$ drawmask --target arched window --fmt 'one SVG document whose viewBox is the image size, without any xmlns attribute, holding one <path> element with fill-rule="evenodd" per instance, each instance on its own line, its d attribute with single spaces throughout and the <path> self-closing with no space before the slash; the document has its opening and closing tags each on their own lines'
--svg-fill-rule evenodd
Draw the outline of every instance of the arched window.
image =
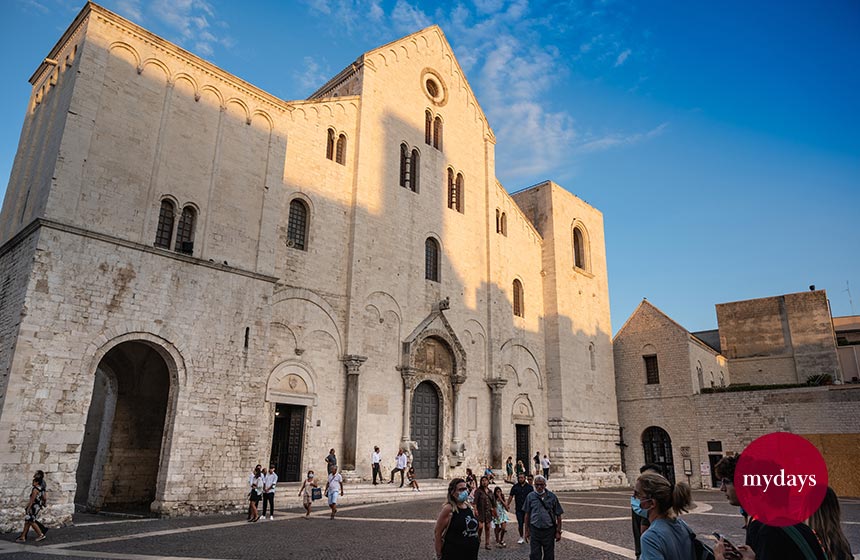
<svg viewBox="0 0 860 560">
<path fill-rule="evenodd" d="M 196 214 L 194 209 L 190 206 L 183 207 L 183 210 L 178 225 L 176 235 L 176 240 L 174 248 L 178 252 L 191 255 L 193 252 L 193 244 L 194 230 L 196 219 Z"/>
<path fill-rule="evenodd" d="M 433 133 L 433 147 L 441 151 L 442 149 L 442 138 L 443 128 L 442 119 L 437 115 L 434 120 Z"/>
<path fill-rule="evenodd" d="M 518 278 L 513 281 L 513 311 L 515 316 L 524 317 L 524 304 L 523 299 L 524 297 L 522 284 Z"/>
<path fill-rule="evenodd" d="M 437 282 L 440 282 L 439 266 L 440 262 L 440 251 L 438 242 L 432 238 L 427 238 L 425 242 L 425 279 Z"/>
<path fill-rule="evenodd" d="M 433 117 L 430 111 L 426 109 L 425 114 L 425 143 L 428 145 L 432 145 L 433 127 Z"/>
<path fill-rule="evenodd" d="M 447 168 L 448 194 L 448 209 L 456 209 L 457 202 L 457 198 L 456 194 L 454 172 L 452 168 Z"/>
<path fill-rule="evenodd" d="M 698 384 L 700 391 L 704 386 L 704 381 L 703 368 L 701 362 L 697 360 L 697 364 L 696 368 Z"/>
<path fill-rule="evenodd" d="M 336 147 L 336 162 L 345 166 L 346 137 L 343 133 L 338 136 Z"/>
<path fill-rule="evenodd" d="M 410 181 L 409 186 L 413 192 L 418 192 L 420 171 L 420 156 L 417 149 L 413 149 L 411 153 L 409 164 L 410 175 L 409 177 Z"/>
<path fill-rule="evenodd" d="M 400 164 L 399 183 L 401 187 L 408 188 L 408 179 L 409 151 L 408 147 L 405 143 L 400 145 Z"/>
<path fill-rule="evenodd" d="M 175 216 L 174 204 L 169 200 L 164 199 L 161 204 L 156 235 L 154 246 L 160 248 L 169 249 L 171 240 L 173 233 L 173 228 Z"/>
<path fill-rule="evenodd" d="M 507 224 L 506 213 L 502 212 L 501 216 L 500 225 L 500 233 L 505 236 L 507 235 Z"/>
<path fill-rule="evenodd" d="M 720 374 L 720 387 L 725 387 L 725 379 L 724 372 L 721 371 Z"/>
<path fill-rule="evenodd" d="M 590 365 L 592 371 L 596 370 L 596 363 L 595 346 L 593 342 L 591 342 L 588 347 L 589 351 Z"/>
<path fill-rule="evenodd" d="M 464 179 L 462 174 L 458 173 L 456 177 L 455 185 L 456 195 L 456 208 L 458 212 L 463 213 L 464 211 L 464 203 L 463 199 L 464 193 Z M 503 230 L 504 228 L 504 213 L 503 215 Z"/>
<path fill-rule="evenodd" d="M 659 384 L 659 369 L 657 355 L 653 354 L 651 355 L 644 355 L 643 357 L 646 373 L 646 384 Z"/>
<path fill-rule="evenodd" d="M 713 371 L 711 371 L 709 375 L 710 375 L 710 384 L 711 388 L 714 388 L 715 386 L 715 379 Z"/>
<path fill-rule="evenodd" d="M 501 212 L 497 207 L 496 212 L 496 233 L 501 233 Z"/>
<path fill-rule="evenodd" d="M 335 140 L 335 133 L 333 129 L 329 128 L 327 132 L 326 153 L 326 158 L 330 160 L 334 160 Z"/>
<path fill-rule="evenodd" d="M 574 263 L 575 267 L 585 270 L 587 270 L 587 259 L 585 242 L 582 230 L 578 227 L 574 227 L 573 232 L 573 249 Z"/>
<path fill-rule="evenodd" d="M 294 199 L 290 202 L 287 235 L 287 246 L 301 250 L 306 250 L 306 245 L 308 221 L 308 207 L 301 199 Z"/>
</svg>

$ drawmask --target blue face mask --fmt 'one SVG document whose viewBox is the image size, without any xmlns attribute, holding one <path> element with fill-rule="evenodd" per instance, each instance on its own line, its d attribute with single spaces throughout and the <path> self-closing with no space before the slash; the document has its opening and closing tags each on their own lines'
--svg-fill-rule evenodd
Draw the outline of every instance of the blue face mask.
<svg viewBox="0 0 860 560">
<path fill-rule="evenodd" d="M 469 493 L 467 490 L 464 490 L 457 494 L 457 501 L 461 503 L 466 501 L 468 499 Z"/>
<path fill-rule="evenodd" d="M 640 499 L 633 497 L 630 498 L 631 507 L 635 513 L 639 516 L 647 519 L 648 517 L 647 509 L 642 509 Z"/>
</svg>

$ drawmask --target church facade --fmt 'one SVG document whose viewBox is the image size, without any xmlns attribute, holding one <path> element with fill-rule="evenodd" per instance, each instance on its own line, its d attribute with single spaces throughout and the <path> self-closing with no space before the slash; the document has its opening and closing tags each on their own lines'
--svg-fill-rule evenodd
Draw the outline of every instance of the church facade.
<svg viewBox="0 0 860 560">
<path fill-rule="evenodd" d="M 554 474 L 596 486 L 622 483 L 602 213 L 550 181 L 511 194 L 495 179 L 495 137 L 441 30 L 436 25 L 364 54 L 306 100 L 283 101 L 97 5 L 88 3 L 30 79 L 33 89 L 0 220 L 0 385 L 0 515 L 6 528 L 19 521 L 21 491 L 35 468 L 45 470 L 52 492 L 51 516 L 62 523 L 78 505 L 94 509 L 144 509 L 167 515 L 222 510 L 245 502 L 247 475 L 256 463 L 276 462 L 282 480 L 298 480 L 307 469 L 322 471 L 330 447 L 351 476 L 370 478 L 370 450 L 378 444 L 389 467 L 398 448 L 408 449 L 419 477 L 447 478 L 467 467 L 502 466 L 507 455 L 527 460 L 538 450 L 551 456 Z"/>
</svg>

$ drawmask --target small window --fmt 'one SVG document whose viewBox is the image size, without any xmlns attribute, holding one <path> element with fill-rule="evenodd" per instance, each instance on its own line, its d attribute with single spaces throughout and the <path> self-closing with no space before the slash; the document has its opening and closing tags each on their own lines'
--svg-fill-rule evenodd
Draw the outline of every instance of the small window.
<svg viewBox="0 0 860 560">
<path fill-rule="evenodd" d="M 420 176 L 420 155 L 417 149 L 413 149 L 409 161 L 409 188 L 414 192 L 418 192 Z"/>
<path fill-rule="evenodd" d="M 456 210 L 461 213 L 464 213 L 464 203 L 463 199 L 464 193 L 464 179 L 462 174 L 458 173 L 456 177 L 455 183 L 456 197 Z M 504 224 L 504 212 L 502 216 L 503 222 L 503 234 L 505 229 Z"/>
<path fill-rule="evenodd" d="M 657 356 L 655 355 L 642 356 L 645 362 L 646 374 L 646 384 L 659 384 L 659 373 Z"/>
<path fill-rule="evenodd" d="M 457 201 L 455 185 L 455 177 L 453 169 L 449 168 L 447 170 L 448 194 L 448 209 L 456 209 Z"/>
<path fill-rule="evenodd" d="M 434 80 L 428 78 L 425 83 L 425 86 L 428 94 L 433 98 L 437 98 L 439 94 L 439 87 Z"/>
<path fill-rule="evenodd" d="M 506 213 L 502 212 L 500 220 L 500 233 L 505 236 L 507 235 L 507 224 Z"/>
<path fill-rule="evenodd" d="M 408 181 L 409 149 L 406 144 L 400 144 L 400 160 L 399 183 L 401 187 L 408 188 Z"/>
<path fill-rule="evenodd" d="M 442 149 L 442 142 L 443 126 L 442 119 L 437 115 L 434 120 L 433 135 L 433 147 L 441 151 Z"/>
<path fill-rule="evenodd" d="M 596 371 L 596 361 L 595 346 L 593 342 L 591 342 L 588 348 L 589 352 L 590 366 L 592 371 Z"/>
<path fill-rule="evenodd" d="M 584 239 L 581 229 L 579 227 L 575 227 L 573 231 L 573 241 L 574 265 L 578 268 L 586 270 L 586 259 Z"/>
<path fill-rule="evenodd" d="M 496 233 L 501 233 L 501 212 L 497 207 L 496 212 Z"/>
<path fill-rule="evenodd" d="M 346 137 L 345 134 L 339 134 L 336 145 L 336 162 L 345 166 Z"/>
<path fill-rule="evenodd" d="M 524 317 L 524 305 L 523 298 L 524 296 L 522 284 L 518 278 L 513 281 L 513 311 L 515 316 Z"/>
<path fill-rule="evenodd" d="M 160 210 L 156 235 L 154 246 L 160 248 L 169 249 L 173 231 L 175 212 L 173 203 L 168 200 L 162 200 Z"/>
<path fill-rule="evenodd" d="M 301 250 L 306 250 L 306 242 L 308 219 L 308 207 L 304 202 L 298 199 L 295 199 L 290 202 L 287 235 L 287 246 Z"/>
<path fill-rule="evenodd" d="M 433 127 L 433 117 L 430 111 L 426 109 L 425 114 L 425 143 L 428 145 L 432 145 Z"/>
<path fill-rule="evenodd" d="M 196 214 L 194 210 L 191 206 L 186 206 L 183 210 L 178 224 L 176 236 L 175 251 L 185 254 L 193 255 L 193 242 L 194 230 L 196 219 Z"/>
<path fill-rule="evenodd" d="M 335 140 L 335 134 L 334 130 L 330 128 L 327 132 L 326 153 L 326 158 L 330 160 L 334 160 Z"/>
<path fill-rule="evenodd" d="M 432 238 L 427 238 L 425 242 L 425 279 L 437 282 L 440 281 L 439 267 L 440 253 L 438 242 Z"/>
</svg>

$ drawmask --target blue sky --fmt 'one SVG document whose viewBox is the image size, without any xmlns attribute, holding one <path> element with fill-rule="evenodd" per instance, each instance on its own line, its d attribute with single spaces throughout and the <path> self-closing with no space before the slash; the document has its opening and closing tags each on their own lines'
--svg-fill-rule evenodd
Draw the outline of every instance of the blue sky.
<svg viewBox="0 0 860 560">
<path fill-rule="evenodd" d="M 827 290 L 834 315 L 852 314 L 846 287 L 850 283 L 856 313 L 860 313 L 860 5 L 854 0 L 811 2 L 671 2 L 476 0 L 449 3 L 409 0 L 310 0 L 303 2 L 200 0 L 104 0 L 101 4 L 283 99 L 301 99 L 367 50 L 436 22 L 443 28 L 497 136 L 497 176 L 510 192 L 550 178 L 600 209 L 605 217 L 613 333 L 645 297 L 690 330 L 716 328 L 715 303 L 802 291 L 812 284 Z M 29 94 L 28 78 L 84 4 L 75 0 L 6 0 L 0 4 L 0 67 L 5 85 L 0 92 L 0 187 L 5 191 Z"/>
</svg>

